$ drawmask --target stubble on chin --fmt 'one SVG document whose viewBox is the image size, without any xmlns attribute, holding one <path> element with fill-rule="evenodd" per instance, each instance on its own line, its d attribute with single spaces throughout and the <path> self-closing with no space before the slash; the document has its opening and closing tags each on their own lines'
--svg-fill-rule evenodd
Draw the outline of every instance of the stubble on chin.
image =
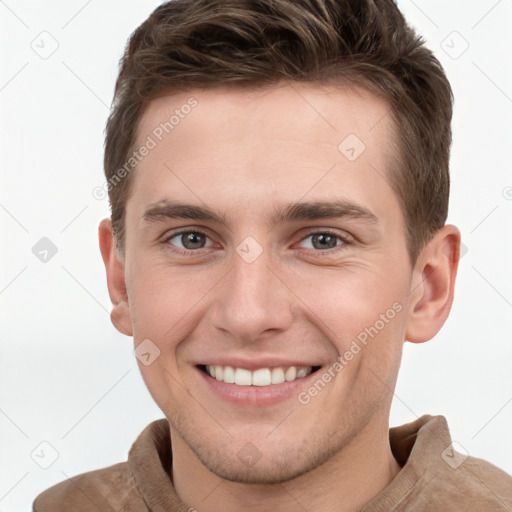
<svg viewBox="0 0 512 512">
<path fill-rule="evenodd" d="M 220 478 L 231 482 L 258 485 L 283 484 L 317 469 L 343 450 L 366 425 L 370 421 L 369 417 L 362 425 L 350 428 L 341 421 L 338 429 L 333 432 L 324 432 L 322 436 L 317 430 L 299 441 L 284 435 L 282 442 L 274 443 L 263 435 L 260 441 L 253 439 L 237 439 L 219 427 L 217 434 L 206 436 L 197 429 L 197 425 L 186 428 L 183 421 L 173 421 L 170 426 L 174 436 L 179 436 L 181 443 L 185 444 L 206 469 Z"/>
</svg>

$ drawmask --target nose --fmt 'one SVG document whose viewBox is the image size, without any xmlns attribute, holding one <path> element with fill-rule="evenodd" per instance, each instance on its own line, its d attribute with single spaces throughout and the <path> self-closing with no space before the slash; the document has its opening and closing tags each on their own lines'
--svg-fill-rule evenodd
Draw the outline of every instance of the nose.
<svg viewBox="0 0 512 512">
<path fill-rule="evenodd" d="M 271 258 L 269 252 L 264 250 L 257 259 L 251 262 L 245 259 L 238 253 L 233 253 L 233 268 L 222 281 L 215 301 L 210 307 L 210 318 L 214 327 L 229 334 L 240 344 L 252 343 L 266 336 L 285 331 L 293 324 L 293 295 L 288 289 Z"/>
</svg>

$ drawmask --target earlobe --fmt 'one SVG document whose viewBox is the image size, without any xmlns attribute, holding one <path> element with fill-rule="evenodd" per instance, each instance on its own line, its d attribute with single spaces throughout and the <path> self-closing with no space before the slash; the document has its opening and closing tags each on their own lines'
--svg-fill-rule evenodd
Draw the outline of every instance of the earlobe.
<svg viewBox="0 0 512 512">
<path fill-rule="evenodd" d="M 410 304 L 409 316 L 406 334 L 406 341 L 417 343 L 425 342 L 434 337 L 444 324 L 449 314 L 453 300 L 455 280 L 458 266 L 460 243 L 460 232 L 455 226 L 446 225 L 438 231 L 419 255 L 414 271 L 410 294 L 413 299 Z"/>
<path fill-rule="evenodd" d="M 100 223 L 98 232 L 100 249 L 103 261 L 105 265 L 109 295 L 113 306 L 111 314 L 111 321 L 118 331 L 128 336 L 133 336 L 132 325 L 126 288 L 124 263 L 120 257 L 117 249 L 110 219 L 103 219 Z"/>
</svg>

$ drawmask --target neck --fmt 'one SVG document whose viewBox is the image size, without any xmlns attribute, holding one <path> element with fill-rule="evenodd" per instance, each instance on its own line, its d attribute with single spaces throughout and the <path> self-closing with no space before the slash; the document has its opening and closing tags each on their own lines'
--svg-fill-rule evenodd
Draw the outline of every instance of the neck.
<svg viewBox="0 0 512 512">
<path fill-rule="evenodd" d="M 173 453 L 173 479 L 177 494 L 190 510 L 196 509 L 201 512 L 232 512 L 246 509 L 256 512 L 272 510 L 278 512 L 294 512 L 298 509 L 344 512 L 354 512 L 359 510 L 388 486 L 401 469 L 392 455 L 389 442 L 387 417 L 384 421 L 370 422 L 364 430 L 339 452 L 333 455 L 327 462 L 307 473 L 284 483 L 265 485 L 249 484 L 227 481 L 210 472 L 197 458 L 179 436 L 172 432 L 171 436 Z"/>
</svg>

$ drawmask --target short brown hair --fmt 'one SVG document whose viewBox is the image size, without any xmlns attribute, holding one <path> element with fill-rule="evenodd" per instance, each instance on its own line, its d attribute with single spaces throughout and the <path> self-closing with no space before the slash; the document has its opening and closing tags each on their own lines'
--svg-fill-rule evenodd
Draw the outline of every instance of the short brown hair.
<svg viewBox="0 0 512 512">
<path fill-rule="evenodd" d="M 397 132 L 399 153 L 396 168 L 387 176 L 401 203 L 406 223 L 410 259 L 414 263 L 420 250 L 436 231 L 444 225 L 448 210 L 452 104 L 451 88 L 440 63 L 406 22 L 393 0 L 173 0 L 160 6 L 131 35 L 121 62 L 112 109 L 106 128 L 104 164 L 112 213 L 112 223 L 118 249 L 123 253 L 125 207 L 133 177 L 129 174 L 122 181 L 116 173 L 126 162 L 135 142 L 138 124 L 149 102 L 159 96 L 189 89 L 229 85 L 256 88 L 284 81 L 315 82 L 336 79 L 366 88 L 382 97 L 389 103 Z"/>
</svg>

